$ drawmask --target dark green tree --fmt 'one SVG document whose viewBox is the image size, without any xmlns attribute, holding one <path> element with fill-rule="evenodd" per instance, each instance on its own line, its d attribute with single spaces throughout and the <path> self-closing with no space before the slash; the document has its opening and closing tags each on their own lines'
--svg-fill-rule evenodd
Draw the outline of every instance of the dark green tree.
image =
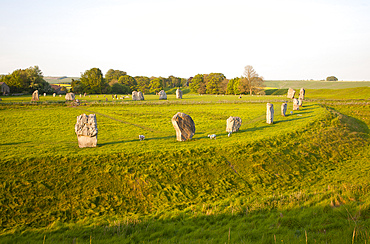
<svg viewBox="0 0 370 244">
<path fill-rule="evenodd" d="M 9 86 L 12 93 L 23 92 L 27 93 L 31 93 L 35 90 L 39 90 L 40 93 L 51 93 L 52 91 L 50 84 L 43 79 L 43 75 L 41 71 L 38 66 L 34 66 L 26 69 L 19 69 L 12 72 L 12 73 L 2 77 L 2 81 L 6 83 Z"/>
<path fill-rule="evenodd" d="M 154 79 L 150 81 L 150 86 L 149 84 L 150 89 L 149 91 L 153 93 L 157 93 L 156 94 L 160 91 L 164 89 L 163 86 L 163 80 L 161 78 L 157 78 L 155 79 Z"/>
<path fill-rule="evenodd" d="M 131 92 L 137 89 L 137 83 L 134 77 L 128 75 L 124 75 L 119 78 L 118 83 L 119 83 L 128 87 L 130 91 L 127 93 L 131 93 Z"/>
<path fill-rule="evenodd" d="M 101 71 L 99 68 L 93 68 L 89 70 L 87 70 L 81 75 L 80 80 L 84 88 L 84 92 L 92 94 L 101 94 L 107 92 L 109 86 L 105 81 L 105 80 Z"/>
<path fill-rule="evenodd" d="M 111 69 L 109 69 L 105 75 L 105 79 L 107 83 L 109 83 L 113 80 L 114 80 L 118 81 L 120 77 L 127 75 L 127 73 L 123 71 Z"/>
<path fill-rule="evenodd" d="M 149 92 L 150 78 L 145 76 L 138 76 L 134 77 L 137 83 L 137 90 L 143 92 L 141 93 L 145 93 Z"/>
<path fill-rule="evenodd" d="M 189 86 L 190 90 L 195 93 L 200 93 L 200 90 L 201 86 L 205 88 L 204 79 L 204 75 L 202 74 L 198 74 L 190 81 Z M 203 94 L 205 92 L 204 90 Z M 202 88 L 201 90 L 203 90 Z"/>
<path fill-rule="evenodd" d="M 338 81 L 338 79 L 334 76 L 330 76 L 326 78 L 326 81 Z"/>
</svg>

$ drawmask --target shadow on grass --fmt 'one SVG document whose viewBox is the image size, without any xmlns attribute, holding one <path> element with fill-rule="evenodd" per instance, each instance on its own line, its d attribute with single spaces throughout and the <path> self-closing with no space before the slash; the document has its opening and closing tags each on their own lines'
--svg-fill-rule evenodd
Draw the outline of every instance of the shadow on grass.
<svg viewBox="0 0 370 244">
<path fill-rule="evenodd" d="M 24 142 L 18 142 L 8 143 L 0 144 L 0 146 L 4 146 L 17 145 L 22 144 L 29 143 L 32 141 L 28 141 Z"/>
<path fill-rule="evenodd" d="M 127 140 L 118 141 L 115 141 L 102 143 L 98 143 L 98 147 L 100 147 L 110 145 L 119 144 L 135 142 L 140 142 L 139 138 L 135 139 Z M 161 137 L 145 138 L 144 141 L 158 140 L 163 139 L 177 138 L 175 137 L 177 136 L 167 136 L 165 137 Z"/>
</svg>

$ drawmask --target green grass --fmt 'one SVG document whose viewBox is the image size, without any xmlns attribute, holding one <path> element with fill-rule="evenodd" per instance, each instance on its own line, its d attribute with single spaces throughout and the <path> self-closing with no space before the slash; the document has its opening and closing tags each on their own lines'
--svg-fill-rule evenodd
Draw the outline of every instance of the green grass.
<svg viewBox="0 0 370 244">
<path fill-rule="evenodd" d="M 369 87 L 370 85 L 370 81 L 328 81 L 306 80 L 266 80 L 265 82 L 265 86 L 268 87 L 273 87 L 279 89 L 286 89 L 290 88 L 297 89 L 303 88 L 308 89 L 344 89 L 362 87 Z"/>
<path fill-rule="evenodd" d="M 322 97 L 304 103 L 304 108 L 289 115 L 293 104 L 288 104 L 288 117 L 280 116 L 280 104 L 287 98 L 279 96 L 222 96 L 187 95 L 183 100 L 176 100 L 172 94 L 167 101 L 158 101 L 158 96 L 145 96 L 145 101 L 96 101 L 91 96 L 79 108 L 63 103 L 53 103 L 53 100 L 30 104 L 27 96 L 17 101 L 3 101 L 0 107 L 0 156 L 0 218 L 1 224 L 0 243 L 157 243 L 276 243 L 338 243 L 370 243 L 369 127 L 370 123 L 370 106 L 367 100 L 343 100 L 340 91 L 323 91 L 322 95 L 338 94 L 325 101 Z M 99 131 L 97 148 L 79 149 L 74 131 L 76 116 L 82 113 L 96 113 Z M 192 141 L 176 142 L 171 117 L 179 111 L 189 114 L 196 124 L 196 133 Z M 230 116 L 240 116 L 243 121 L 240 131 L 227 138 L 226 119 Z M 275 122 L 272 126 L 265 123 L 266 101 L 274 102 L 275 109 Z M 217 140 L 211 140 L 206 136 L 212 133 L 217 134 Z M 139 142 L 138 134 L 145 134 L 146 140 Z M 307 97 L 314 95 L 314 91 L 307 90 Z"/>
</svg>

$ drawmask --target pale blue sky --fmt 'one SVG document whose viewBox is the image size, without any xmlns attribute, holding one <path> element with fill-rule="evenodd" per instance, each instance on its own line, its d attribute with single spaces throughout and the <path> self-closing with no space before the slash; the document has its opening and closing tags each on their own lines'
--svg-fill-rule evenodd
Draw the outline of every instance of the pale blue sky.
<svg viewBox="0 0 370 244">
<path fill-rule="evenodd" d="M 187 78 L 200 73 L 221 72 L 229 79 L 241 76 L 245 65 L 252 65 L 258 73 L 266 79 L 323 79 L 334 74 L 340 80 L 370 80 L 370 1 L 364 0 L 258 0 L 253 1 L 245 0 L 160 0 L 156 1 L 142 0 L 66 0 L 62 1 L 42 0 L 0 0 L 0 74 L 10 73 L 16 69 L 38 65 L 46 76 L 78 76 L 86 70 L 95 67 L 100 68 L 104 73 L 111 68 L 126 71 L 129 75 L 161 76 L 165 77 L 172 75 Z"/>
</svg>

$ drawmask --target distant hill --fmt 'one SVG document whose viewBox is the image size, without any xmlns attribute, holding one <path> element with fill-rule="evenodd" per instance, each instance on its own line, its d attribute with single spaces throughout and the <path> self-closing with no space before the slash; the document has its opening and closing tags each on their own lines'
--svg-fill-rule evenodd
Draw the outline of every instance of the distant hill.
<svg viewBox="0 0 370 244">
<path fill-rule="evenodd" d="M 81 77 L 69 77 L 65 76 L 59 77 L 46 76 L 45 75 L 44 80 L 51 84 L 70 84 L 72 81 L 72 79 L 77 80 Z"/>
<path fill-rule="evenodd" d="M 273 88 L 280 89 L 285 89 L 289 88 L 298 89 L 302 88 L 309 89 L 344 89 L 349 88 L 366 87 L 370 87 L 370 81 L 330 81 L 308 80 L 266 80 L 265 83 L 265 87 L 269 89 Z"/>
</svg>

